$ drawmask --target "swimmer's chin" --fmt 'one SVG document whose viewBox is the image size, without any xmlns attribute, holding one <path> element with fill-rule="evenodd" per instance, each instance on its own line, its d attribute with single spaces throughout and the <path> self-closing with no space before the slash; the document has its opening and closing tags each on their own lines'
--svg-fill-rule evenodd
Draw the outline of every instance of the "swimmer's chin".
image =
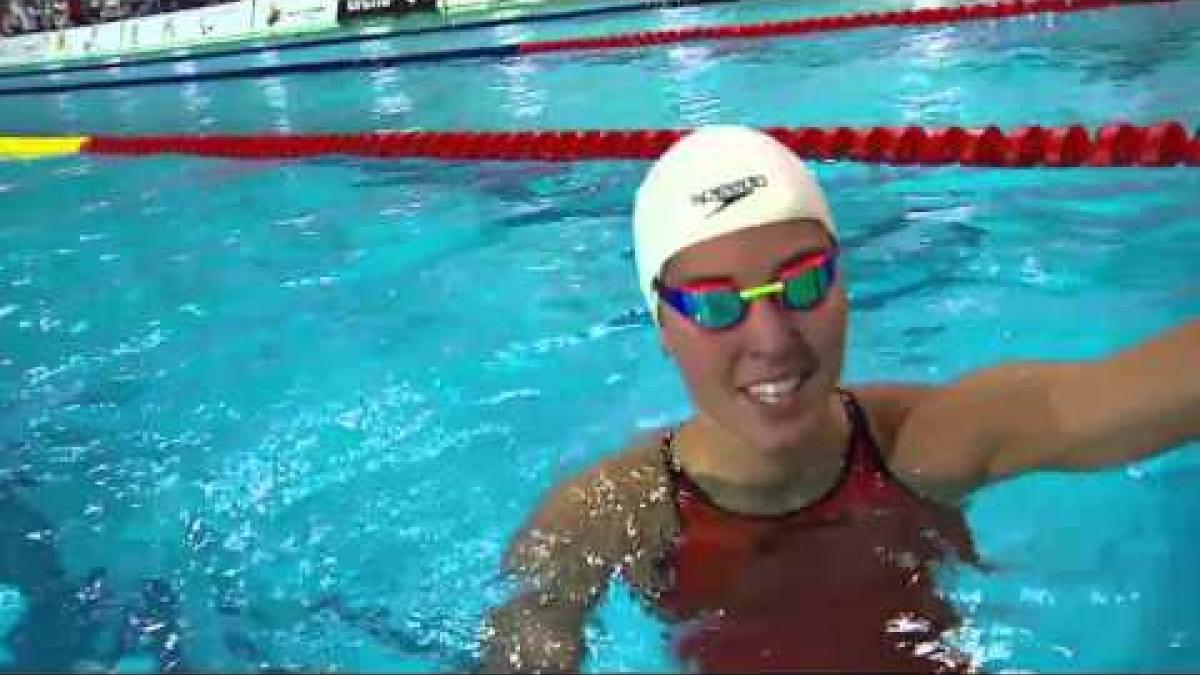
<svg viewBox="0 0 1200 675">
<path fill-rule="evenodd" d="M 746 422 L 740 435 L 761 453 L 769 455 L 791 454 L 810 443 L 819 431 L 827 405 L 829 393 L 816 385 L 816 379 L 809 379 L 802 388 L 792 392 L 788 399 L 775 402 L 764 402 L 747 395 L 739 393 L 738 405 Z"/>
</svg>

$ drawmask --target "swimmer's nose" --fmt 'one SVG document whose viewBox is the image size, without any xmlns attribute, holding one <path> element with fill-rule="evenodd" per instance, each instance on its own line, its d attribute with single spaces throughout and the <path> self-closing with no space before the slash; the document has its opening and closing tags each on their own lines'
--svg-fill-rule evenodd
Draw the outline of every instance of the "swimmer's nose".
<svg viewBox="0 0 1200 675">
<path fill-rule="evenodd" d="M 750 349 L 767 355 L 771 355 L 793 350 L 802 338 L 795 324 L 795 312 L 783 307 L 775 296 L 762 298 L 750 304 L 741 331 Z"/>
</svg>

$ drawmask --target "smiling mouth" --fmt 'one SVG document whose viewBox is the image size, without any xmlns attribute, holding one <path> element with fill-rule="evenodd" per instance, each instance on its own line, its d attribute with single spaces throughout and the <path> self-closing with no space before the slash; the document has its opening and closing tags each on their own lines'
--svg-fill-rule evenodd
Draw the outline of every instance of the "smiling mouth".
<svg viewBox="0 0 1200 675">
<path fill-rule="evenodd" d="M 803 375 L 794 375 L 764 380 L 739 388 L 742 393 L 752 400 L 760 404 L 768 406 L 783 406 L 793 401 L 802 387 L 811 378 L 811 372 Z"/>
</svg>

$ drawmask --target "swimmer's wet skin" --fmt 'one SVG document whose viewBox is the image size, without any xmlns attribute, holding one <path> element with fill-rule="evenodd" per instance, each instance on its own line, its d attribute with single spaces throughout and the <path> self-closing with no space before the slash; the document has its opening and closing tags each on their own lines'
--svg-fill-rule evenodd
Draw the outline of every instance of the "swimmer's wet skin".
<svg viewBox="0 0 1200 675">
<path fill-rule="evenodd" d="M 553 490 L 512 543 L 505 564 L 521 589 L 486 622 L 484 671 L 576 671 L 582 663 L 584 621 L 616 574 L 673 626 L 672 646 L 687 668 L 707 672 L 806 670 L 955 672 L 975 666 L 938 640 L 959 618 L 934 592 L 933 572 L 947 561 L 975 562 L 974 548 L 960 509 L 964 498 L 985 485 L 1037 470 L 1090 471 L 1136 461 L 1200 437 L 1200 321 L 1193 321 L 1102 359 L 1085 362 L 1015 362 L 980 370 L 944 386 L 876 384 L 844 389 L 840 384 L 848 309 L 842 273 L 834 273 L 838 235 L 823 194 L 813 174 L 792 153 L 769 137 L 747 128 L 705 127 L 682 139 L 651 168 L 635 197 L 634 234 L 640 287 L 668 352 L 681 370 L 698 413 L 679 427 L 643 440 Z"/>
</svg>

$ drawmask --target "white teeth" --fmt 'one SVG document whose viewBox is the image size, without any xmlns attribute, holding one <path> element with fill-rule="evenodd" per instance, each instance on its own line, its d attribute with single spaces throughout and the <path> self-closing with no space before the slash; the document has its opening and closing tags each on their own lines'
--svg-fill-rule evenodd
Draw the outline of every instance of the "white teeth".
<svg viewBox="0 0 1200 675">
<path fill-rule="evenodd" d="M 780 380 L 758 383 L 746 387 L 746 391 L 757 400 L 763 403 L 772 405 L 780 403 L 786 396 L 800 385 L 800 378 L 793 377 Z"/>
</svg>

